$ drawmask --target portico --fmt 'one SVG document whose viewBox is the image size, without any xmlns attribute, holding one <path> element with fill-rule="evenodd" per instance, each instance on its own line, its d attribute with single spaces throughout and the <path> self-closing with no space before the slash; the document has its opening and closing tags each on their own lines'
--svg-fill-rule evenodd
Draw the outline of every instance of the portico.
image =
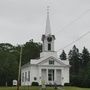
<svg viewBox="0 0 90 90">
<path fill-rule="evenodd" d="M 51 68 L 46 69 L 42 68 L 44 69 L 41 69 L 41 79 L 45 80 L 46 85 L 47 84 L 49 84 L 53 85 L 55 81 L 58 85 L 62 85 L 61 81 L 62 83 L 61 79 L 62 81 L 62 76 L 61 71 L 63 70 L 59 69 L 49 69 Z"/>
</svg>

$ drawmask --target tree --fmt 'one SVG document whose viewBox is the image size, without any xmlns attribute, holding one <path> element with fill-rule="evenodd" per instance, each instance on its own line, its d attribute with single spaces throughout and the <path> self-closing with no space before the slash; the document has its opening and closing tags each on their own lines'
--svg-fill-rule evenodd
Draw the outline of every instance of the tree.
<svg viewBox="0 0 90 90">
<path fill-rule="evenodd" d="M 84 47 L 81 54 L 80 52 L 79 54 L 79 50 L 75 47 L 77 46 L 74 45 L 72 50 L 70 50 L 69 54 L 70 66 L 71 64 L 70 72 L 71 84 L 75 86 L 88 87 L 90 87 L 90 54 L 88 50 Z"/>
<path fill-rule="evenodd" d="M 78 75 L 82 77 L 81 80 L 81 86 L 84 87 L 90 87 L 89 83 L 90 85 L 90 55 L 88 50 L 84 47 L 81 54 L 81 69 L 79 73 L 81 73 Z"/>
<path fill-rule="evenodd" d="M 66 60 L 67 58 L 65 51 L 63 50 L 60 56 L 61 61 L 62 60 Z"/>
<path fill-rule="evenodd" d="M 12 85 L 12 81 L 13 79 L 17 79 L 17 66 L 18 64 L 16 55 L 11 52 L 13 50 L 14 46 L 8 43 L 1 43 L 0 46 L 0 85 L 2 85 L 2 86 L 6 84 L 6 81 L 8 85 Z"/>
<path fill-rule="evenodd" d="M 20 54 L 20 47 L 21 49 L 20 45 L 16 46 L 14 46 L 8 43 L 1 43 L 0 46 L 0 86 L 5 86 L 5 85 L 7 81 L 7 85 L 12 85 L 12 82 L 15 78 L 17 81 L 18 71 L 19 60 Z M 22 65 L 25 64 L 30 61 L 30 59 L 40 58 L 38 57 L 40 57 L 41 47 L 41 43 L 32 42 L 34 41 L 32 40 L 28 41 L 30 42 L 26 42 L 23 46 L 22 61 Z"/>
<path fill-rule="evenodd" d="M 40 53 L 42 48 L 41 47 L 41 43 L 37 43 L 32 41 L 34 40 L 29 40 L 31 41 L 27 42 L 23 45 L 22 58 L 22 65 L 27 63 L 31 61 L 29 60 L 32 59 L 40 58 Z"/>
<path fill-rule="evenodd" d="M 83 76 L 82 87 L 90 87 L 90 60 L 87 64 L 87 66 L 84 71 Z"/>
<path fill-rule="evenodd" d="M 81 77 L 79 77 L 80 65 L 80 60 L 81 62 L 79 50 L 80 49 L 76 48 L 75 44 L 72 49 L 72 51 L 71 49 L 68 55 L 69 57 L 68 58 L 70 62 L 71 67 L 70 70 L 70 79 L 71 85 L 76 85 L 76 86 L 80 85 L 81 81 Z"/>
<path fill-rule="evenodd" d="M 71 68 L 71 73 L 75 73 L 73 74 L 77 73 L 76 74 L 79 72 L 80 64 L 80 54 L 78 48 L 76 48 L 75 44 L 72 49 L 72 51 L 71 49 L 68 55 L 69 55 L 68 59 L 69 57 Z"/>
<path fill-rule="evenodd" d="M 82 68 L 86 67 L 88 62 L 90 61 L 90 55 L 88 50 L 84 47 L 82 53 L 81 60 L 82 58 Z"/>
<path fill-rule="evenodd" d="M 20 49 L 21 47 L 20 46 L 22 45 L 14 46 L 8 43 L 0 43 L 0 86 L 5 86 L 5 85 L 7 81 L 7 85 L 12 85 L 12 82 L 15 78 L 17 81 L 18 71 L 19 60 L 20 54 Z M 33 42 L 33 39 L 31 40 L 28 42 L 27 42 L 23 45 L 22 60 L 22 65 L 25 64 L 30 61 L 30 59 L 40 58 L 38 57 L 40 57 L 40 53 L 42 48 L 41 47 L 41 43 L 39 43 Z"/>
</svg>

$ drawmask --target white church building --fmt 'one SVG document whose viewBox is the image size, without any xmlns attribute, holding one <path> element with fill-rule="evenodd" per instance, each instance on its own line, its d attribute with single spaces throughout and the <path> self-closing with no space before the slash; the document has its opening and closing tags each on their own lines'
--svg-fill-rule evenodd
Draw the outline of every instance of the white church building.
<svg viewBox="0 0 90 90">
<path fill-rule="evenodd" d="M 42 35 L 42 43 L 43 41 L 42 48 L 42 52 L 40 54 L 40 59 L 31 59 L 30 62 L 29 62 L 21 67 L 21 83 L 22 87 L 24 85 L 32 85 L 32 82 L 38 82 L 39 85 L 41 85 L 41 81 L 44 80 L 47 85 L 51 84 L 53 85 L 55 81 L 57 84 L 58 85 L 64 85 L 65 83 L 69 83 L 69 70 L 70 66 L 69 64 L 69 60 L 60 60 L 57 55 L 57 53 L 54 49 L 54 45 L 55 37 L 56 36 L 52 35 L 51 30 L 49 16 L 49 12 L 47 12 L 46 28 L 45 33 L 46 34 Z"/>
</svg>

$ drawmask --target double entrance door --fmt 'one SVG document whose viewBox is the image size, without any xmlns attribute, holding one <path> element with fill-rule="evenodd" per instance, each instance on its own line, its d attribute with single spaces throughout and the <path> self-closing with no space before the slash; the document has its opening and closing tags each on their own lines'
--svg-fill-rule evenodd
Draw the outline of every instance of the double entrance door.
<svg viewBox="0 0 90 90">
<path fill-rule="evenodd" d="M 48 79 L 49 83 L 53 84 L 55 77 L 54 79 L 55 74 L 54 71 L 55 73 L 54 69 L 48 69 Z"/>
</svg>

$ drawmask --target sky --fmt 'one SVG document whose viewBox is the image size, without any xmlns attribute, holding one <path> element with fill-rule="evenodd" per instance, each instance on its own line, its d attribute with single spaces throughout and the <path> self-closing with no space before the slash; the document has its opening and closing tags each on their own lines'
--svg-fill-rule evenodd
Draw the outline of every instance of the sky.
<svg viewBox="0 0 90 90">
<path fill-rule="evenodd" d="M 10 43 L 14 45 L 21 44 L 23 44 L 31 39 L 34 39 L 35 42 L 41 42 L 41 37 L 45 32 L 46 23 L 47 9 L 48 4 L 50 7 L 50 21 L 52 34 L 54 34 L 56 38 L 55 43 L 55 50 L 59 52 L 59 54 L 62 50 L 63 48 L 67 53 L 72 48 L 74 44 L 81 50 L 82 50 L 84 46 L 90 51 L 90 12 L 90 0 L 0 0 L 0 43 Z M 80 36 L 81 38 L 77 42 L 73 43 L 72 42 L 78 39 Z M 71 42 L 73 44 L 70 44 Z M 69 47 L 66 47 L 67 46 Z"/>
</svg>

